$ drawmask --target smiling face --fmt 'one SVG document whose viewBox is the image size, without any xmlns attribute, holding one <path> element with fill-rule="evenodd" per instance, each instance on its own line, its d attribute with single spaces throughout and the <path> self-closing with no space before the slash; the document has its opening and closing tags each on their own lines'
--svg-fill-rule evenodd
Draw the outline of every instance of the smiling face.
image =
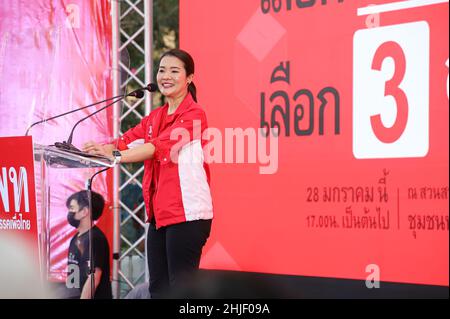
<svg viewBox="0 0 450 319">
<path fill-rule="evenodd" d="M 166 56 L 161 59 L 157 75 L 157 81 L 159 88 L 160 92 L 166 97 L 171 98 L 176 98 L 181 97 L 187 94 L 189 84 L 193 78 L 193 74 L 187 76 L 184 64 L 181 60 L 173 56 Z"/>
</svg>

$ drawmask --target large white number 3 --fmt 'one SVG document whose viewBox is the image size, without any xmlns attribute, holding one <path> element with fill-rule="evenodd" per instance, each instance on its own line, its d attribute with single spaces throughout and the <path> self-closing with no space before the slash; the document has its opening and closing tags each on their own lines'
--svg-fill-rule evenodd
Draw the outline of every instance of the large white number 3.
<svg viewBox="0 0 450 319">
<path fill-rule="evenodd" d="M 359 159 L 390 158 L 423 157 L 427 155 L 429 148 L 429 122 L 430 50 L 430 30 L 427 21 L 419 21 L 407 23 L 362 29 L 354 33 L 353 75 L 353 155 Z"/>
</svg>

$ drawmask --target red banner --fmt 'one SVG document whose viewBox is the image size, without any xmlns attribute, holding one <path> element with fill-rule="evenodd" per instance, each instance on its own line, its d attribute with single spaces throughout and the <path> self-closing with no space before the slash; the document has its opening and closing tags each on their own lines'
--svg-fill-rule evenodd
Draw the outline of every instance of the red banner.
<svg viewBox="0 0 450 319">
<path fill-rule="evenodd" d="M 449 164 L 448 63 L 449 1 L 420 0 L 416 1 L 362 0 L 310 1 L 272 0 L 232 1 L 180 0 L 180 47 L 190 52 L 196 61 L 196 82 L 200 104 L 205 107 L 209 126 L 215 128 L 214 140 L 222 138 L 222 149 L 216 141 L 212 171 L 212 189 L 216 215 L 211 238 L 204 250 L 202 267 L 210 268 L 312 276 L 375 280 L 449 286 L 448 182 Z M 271 127 L 279 134 L 277 147 L 260 149 L 265 144 L 256 128 L 264 128 L 263 137 Z"/>
<path fill-rule="evenodd" d="M 6 138 L 0 137 L 0 150 L 2 150 L 2 156 L 0 156 L 0 232 L 3 235 L 8 234 L 18 242 L 21 241 L 25 243 L 28 251 L 21 253 L 29 256 L 30 260 L 35 261 L 34 268 L 39 270 L 39 255 L 38 234 L 35 190 L 33 148 L 31 137 L 10 137 Z M 15 245 L 12 241 L 11 245 Z M 3 260 L 4 263 L 8 262 Z"/>
</svg>

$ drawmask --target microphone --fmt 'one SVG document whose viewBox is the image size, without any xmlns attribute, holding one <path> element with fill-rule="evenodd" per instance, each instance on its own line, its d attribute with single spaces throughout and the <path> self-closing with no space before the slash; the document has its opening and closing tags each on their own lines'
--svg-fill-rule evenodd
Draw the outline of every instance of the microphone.
<svg viewBox="0 0 450 319">
<path fill-rule="evenodd" d="M 154 83 L 149 83 L 144 89 L 148 90 L 150 92 L 154 92 L 158 91 L 158 85 Z"/>
<path fill-rule="evenodd" d="M 128 93 L 128 96 L 132 96 L 138 98 L 143 98 L 145 94 L 144 94 L 143 90 L 138 90 L 138 91 L 130 93 L 129 95 Z"/>
<path fill-rule="evenodd" d="M 140 88 L 129 93 L 127 96 L 132 96 L 137 98 L 141 98 L 144 97 L 144 90 L 146 90 L 150 92 L 154 92 L 158 90 L 158 86 L 157 85 L 153 83 L 149 83 L 146 87 Z"/>
<path fill-rule="evenodd" d="M 30 129 L 36 125 L 47 122 L 48 121 L 53 120 L 66 115 L 82 110 L 99 104 L 113 100 L 120 97 L 123 97 L 123 95 L 119 95 L 97 102 L 93 103 L 77 109 L 73 110 L 48 118 L 32 123 L 27 129 L 25 135 L 26 136 L 28 136 Z M 127 96 L 132 96 L 137 98 L 141 98 L 145 95 L 144 94 L 143 90 L 147 90 L 150 92 L 154 92 L 158 90 L 158 86 L 153 83 L 149 83 L 146 87 L 140 88 L 126 95 Z"/>
<path fill-rule="evenodd" d="M 54 145 L 58 148 L 70 151 L 82 152 L 78 149 L 72 145 L 73 134 L 75 129 L 80 123 L 98 113 L 102 111 L 112 105 L 124 99 L 129 96 L 140 98 L 144 97 L 144 90 L 151 92 L 157 91 L 158 87 L 155 83 L 149 83 L 146 87 L 140 88 L 131 92 L 127 94 L 114 97 L 101 102 L 109 101 L 113 99 L 118 98 L 117 99 L 96 111 L 81 119 L 74 125 L 67 141 L 63 141 L 62 143 L 58 142 L 57 141 Z M 101 103 L 100 101 L 96 104 Z M 87 107 L 81 108 L 83 109 Z"/>
</svg>

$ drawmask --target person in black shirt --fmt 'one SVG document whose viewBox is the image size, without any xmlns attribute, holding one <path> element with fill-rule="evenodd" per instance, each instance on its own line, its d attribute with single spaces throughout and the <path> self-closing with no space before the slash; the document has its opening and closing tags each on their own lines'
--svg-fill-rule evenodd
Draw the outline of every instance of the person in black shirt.
<svg viewBox="0 0 450 319">
<path fill-rule="evenodd" d="M 71 240 L 69 247 L 68 260 L 69 272 L 67 286 L 75 289 L 79 289 L 79 295 L 81 299 L 91 299 L 91 277 L 89 274 L 90 269 L 89 246 L 89 230 L 91 227 L 89 212 L 88 191 L 80 191 L 70 196 L 66 201 L 66 205 L 69 210 L 67 217 L 69 224 L 76 228 L 78 232 Z M 109 245 L 106 237 L 98 227 L 94 226 L 92 229 L 93 253 L 94 269 L 95 267 L 94 277 L 95 289 L 94 299 L 112 299 L 112 293 L 110 279 L 110 262 L 109 258 L 110 254 Z M 99 219 L 102 214 L 105 202 L 103 196 L 95 192 L 91 192 L 92 210 L 92 216 L 93 220 Z M 70 280 L 79 279 L 79 283 L 69 283 Z M 73 270 L 78 271 L 79 276 L 73 276 Z"/>
</svg>

